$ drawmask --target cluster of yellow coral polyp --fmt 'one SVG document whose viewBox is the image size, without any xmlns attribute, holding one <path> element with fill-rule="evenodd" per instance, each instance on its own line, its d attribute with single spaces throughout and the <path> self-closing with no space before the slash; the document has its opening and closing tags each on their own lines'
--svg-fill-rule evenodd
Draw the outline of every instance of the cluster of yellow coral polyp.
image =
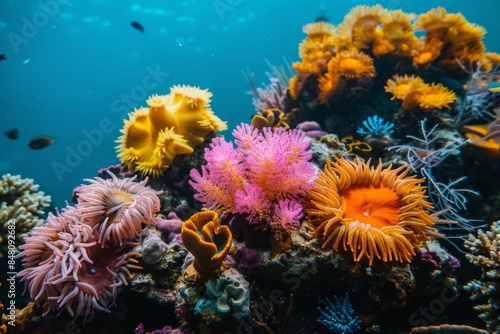
<svg viewBox="0 0 500 334">
<path fill-rule="evenodd" d="M 296 100 L 308 82 L 317 81 L 318 101 L 329 106 L 332 97 L 353 86 L 367 86 L 378 70 L 374 64 L 375 59 L 386 57 L 394 66 L 394 73 L 407 73 L 408 69 L 424 71 L 434 64 L 454 75 L 461 76 L 465 75 L 463 67 L 476 67 L 480 66 L 481 70 L 490 70 L 495 63 L 496 54 L 486 54 L 482 39 L 486 31 L 480 26 L 467 22 L 461 14 L 447 13 L 444 8 L 437 8 L 419 16 L 399 10 L 389 11 L 378 5 L 373 6 L 357 6 L 346 15 L 343 22 L 336 27 L 328 22 L 316 22 L 304 26 L 303 31 L 308 35 L 299 46 L 299 55 L 302 60 L 292 65 L 297 74 L 290 80 L 288 92 L 291 98 Z M 428 86 L 426 91 L 421 91 L 420 98 L 425 99 L 424 95 L 428 94 L 433 95 L 437 88 Z M 425 36 L 419 39 L 415 34 L 419 31 L 425 31 Z M 433 108 L 433 102 L 427 103 L 420 101 L 427 108 Z M 437 86 L 439 94 L 441 88 Z M 433 100 L 433 96 L 426 100 Z"/>
<path fill-rule="evenodd" d="M 117 149 L 119 161 L 133 171 L 139 171 L 143 175 L 158 177 L 166 170 L 178 154 L 191 154 L 195 147 L 203 143 L 205 138 L 209 133 L 227 129 L 226 123 L 216 116 L 210 108 L 212 94 L 206 90 L 195 87 L 180 85 L 171 88 L 170 95 L 153 95 L 147 101 L 149 108 L 140 108 L 129 114 L 129 118 L 126 122 L 118 141 Z"/>
<path fill-rule="evenodd" d="M 405 110 L 413 110 L 418 108 L 426 110 L 447 108 L 450 109 L 450 105 L 457 100 L 454 92 L 441 84 L 427 84 L 419 77 L 414 75 L 410 76 L 405 75 L 403 76 L 396 75 L 387 81 L 385 88 L 385 91 L 393 94 L 393 98 L 402 100 L 402 108 Z"/>
</svg>

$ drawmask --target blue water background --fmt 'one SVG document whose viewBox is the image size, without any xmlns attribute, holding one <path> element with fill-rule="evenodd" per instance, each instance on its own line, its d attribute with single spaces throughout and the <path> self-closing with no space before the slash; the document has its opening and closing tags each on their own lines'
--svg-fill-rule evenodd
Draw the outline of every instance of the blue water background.
<svg viewBox="0 0 500 334">
<path fill-rule="evenodd" d="M 326 15 L 336 26 L 351 9 L 358 4 L 375 5 L 370 1 L 277 1 L 247 0 L 123 1 L 98 0 L 76 1 L 59 0 L 57 8 L 49 6 L 50 16 L 41 4 L 50 2 L 2 0 L 0 4 L 0 54 L 5 53 L 8 59 L 0 63 L 0 132 L 18 127 L 21 137 L 14 141 L 0 135 L 0 174 L 11 173 L 34 179 L 46 193 L 52 195 L 54 206 L 63 207 L 71 198 L 72 190 L 86 178 L 93 178 L 99 169 L 119 162 L 114 148 L 126 113 L 136 107 L 145 106 L 146 95 L 168 93 L 170 85 L 187 84 L 208 88 L 213 94 L 212 108 L 218 116 L 229 123 L 226 135 L 240 122 L 247 122 L 254 113 L 248 84 L 240 72 L 247 66 L 257 74 L 258 83 L 266 81 L 265 72 L 269 70 L 264 58 L 275 64 L 283 64 L 283 58 L 298 61 L 298 44 L 304 37 L 302 26 L 313 21 L 318 14 Z M 500 0 L 453 1 L 390 1 L 378 2 L 385 7 L 419 14 L 441 5 L 451 12 L 462 12 L 469 21 L 485 27 L 488 32 L 484 41 L 488 51 L 500 52 L 499 27 Z M 48 135 L 56 138 L 56 144 L 41 150 L 30 150 L 27 146 L 31 138 L 38 135 Z M 144 34 L 130 26 L 131 21 L 141 22 L 145 30 Z M 29 30 L 30 23 L 39 25 Z"/>
</svg>

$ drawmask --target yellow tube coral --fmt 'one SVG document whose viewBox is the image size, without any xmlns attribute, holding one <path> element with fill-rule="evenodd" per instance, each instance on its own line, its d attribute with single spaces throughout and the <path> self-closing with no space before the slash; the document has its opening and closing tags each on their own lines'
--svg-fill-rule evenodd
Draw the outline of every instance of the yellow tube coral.
<svg viewBox="0 0 500 334">
<path fill-rule="evenodd" d="M 161 176 L 178 154 L 191 154 L 194 148 L 202 143 L 205 136 L 211 132 L 227 129 L 226 123 L 220 120 L 213 112 L 210 107 L 210 99 L 212 94 L 205 90 L 188 86 L 173 86 L 169 95 L 153 95 L 147 101 L 149 108 L 140 108 L 129 114 L 129 119 L 125 121 L 125 126 L 121 131 L 123 135 L 117 140 L 118 146 L 116 147 L 120 161 L 132 171 L 139 171 L 144 175 L 149 175 L 155 177 Z"/>
</svg>

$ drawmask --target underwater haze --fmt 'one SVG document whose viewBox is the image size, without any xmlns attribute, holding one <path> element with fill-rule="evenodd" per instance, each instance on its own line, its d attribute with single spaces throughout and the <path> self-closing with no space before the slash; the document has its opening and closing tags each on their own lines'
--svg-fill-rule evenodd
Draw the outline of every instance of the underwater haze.
<svg viewBox="0 0 500 334">
<path fill-rule="evenodd" d="M 206 1 L 196 0 L 174 1 L 123 1 L 99 0 L 77 1 L 57 0 L 25 1 L 3 0 L 0 4 L 0 53 L 7 58 L 0 62 L 0 124 L 2 133 L 17 127 L 20 133 L 19 139 L 0 138 L 0 174 L 11 173 L 34 179 L 45 193 L 51 195 L 53 206 L 62 207 L 70 200 L 73 188 L 81 184 L 84 178 L 93 178 L 99 169 L 119 163 L 115 149 L 117 139 L 127 113 L 145 105 L 146 98 L 153 94 L 167 94 L 171 86 L 178 84 L 197 86 L 213 93 L 212 108 L 221 119 L 228 122 L 227 136 L 239 122 L 248 122 L 255 111 L 248 93 L 250 87 L 241 72 L 246 67 L 256 74 L 258 84 L 266 80 L 265 72 L 270 70 L 265 60 L 277 65 L 298 60 L 297 45 L 304 37 L 302 26 L 313 21 L 319 15 L 325 16 L 334 24 L 339 24 L 351 8 L 359 4 L 374 5 L 377 1 Z M 484 40 L 487 51 L 500 52 L 499 23 L 500 2 L 492 0 L 461 1 L 388 1 L 379 2 L 387 9 L 401 9 L 406 12 L 423 13 L 434 7 L 443 6 L 450 12 L 461 12 L 468 20 L 484 27 L 488 32 Z M 27 147 L 30 140 L 39 134 L 55 138 L 55 143 L 42 149 L 34 150 Z M 130 23 L 137 22 L 143 27 L 142 31 Z"/>
</svg>

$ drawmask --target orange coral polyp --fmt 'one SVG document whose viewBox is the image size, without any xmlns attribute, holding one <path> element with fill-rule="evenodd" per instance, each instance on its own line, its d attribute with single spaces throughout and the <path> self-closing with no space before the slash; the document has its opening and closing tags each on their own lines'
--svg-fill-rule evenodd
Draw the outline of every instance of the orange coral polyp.
<svg viewBox="0 0 500 334">
<path fill-rule="evenodd" d="M 440 84 L 425 85 L 427 86 L 417 95 L 416 99 L 421 109 L 440 109 L 444 108 L 451 109 L 450 105 L 456 101 L 456 96 L 454 92 L 448 88 Z"/>
<path fill-rule="evenodd" d="M 394 75 L 393 77 L 386 82 L 386 86 L 384 88 L 386 92 L 393 94 L 393 97 L 390 99 L 405 99 L 410 92 L 414 90 L 420 89 L 425 83 L 420 77 L 416 76 L 410 76 L 406 75 L 402 76 L 398 75 Z"/>
<path fill-rule="evenodd" d="M 443 7 L 437 7 L 439 8 L 432 9 L 428 12 L 424 14 L 419 15 L 414 25 L 415 30 L 426 30 L 427 36 L 434 35 L 438 35 L 445 39 L 451 27 L 452 28 L 458 30 L 467 22 L 463 16 L 463 15 L 459 13 L 455 14 L 451 14 L 447 13 Z"/>
<path fill-rule="evenodd" d="M 307 34 L 308 34 L 308 38 L 316 39 L 317 38 L 321 38 L 325 36 L 332 36 L 336 34 L 336 30 L 334 26 L 330 23 L 324 21 L 320 21 L 318 22 L 311 23 L 303 26 L 303 32 Z"/>
<path fill-rule="evenodd" d="M 337 74 L 345 77 L 350 79 L 355 78 L 359 78 L 364 76 L 371 77 L 375 77 L 375 68 L 373 64 L 373 59 L 367 55 L 361 52 L 338 52 L 328 63 L 328 72 L 331 74 Z"/>
<path fill-rule="evenodd" d="M 413 176 L 407 177 L 410 168 L 404 166 L 394 169 L 390 166 L 384 170 L 380 161 L 377 168 L 359 160 L 352 162 L 345 159 L 339 159 L 334 163 L 327 159 L 324 170 L 319 173 L 313 188 L 303 202 L 309 224 L 315 229 L 315 236 L 323 239 L 323 248 L 332 243 L 332 250 L 337 252 L 341 243 L 344 250 L 352 252 L 354 261 L 359 261 L 363 258 L 368 258 L 370 266 L 376 258 L 385 262 L 389 261 L 410 262 L 415 253 L 415 248 L 428 239 L 428 234 L 435 234 L 434 221 L 428 211 L 433 206 L 425 200 L 425 187 L 420 185 L 425 179 L 418 179 Z"/>
</svg>

